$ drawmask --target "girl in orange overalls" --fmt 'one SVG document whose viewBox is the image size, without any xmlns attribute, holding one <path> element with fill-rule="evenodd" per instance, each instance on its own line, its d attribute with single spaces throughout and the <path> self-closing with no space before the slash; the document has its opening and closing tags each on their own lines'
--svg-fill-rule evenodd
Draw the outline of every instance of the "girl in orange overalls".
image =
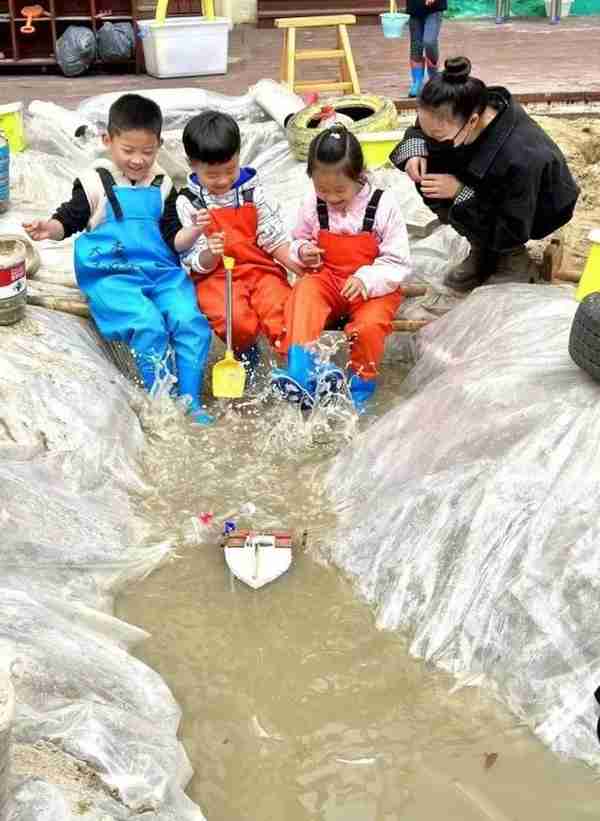
<svg viewBox="0 0 600 821">
<path fill-rule="evenodd" d="M 285 266 L 298 271 L 299 267 L 290 257 L 291 240 L 286 231 L 277 205 L 268 200 L 253 168 L 240 168 L 240 132 L 237 123 L 229 115 L 214 111 L 205 111 L 188 121 L 183 136 L 184 146 L 192 171 L 175 204 L 176 213 L 165 218 L 175 223 L 164 228 L 172 234 L 177 230 L 175 244 L 184 265 L 195 282 L 197 300 L 214 331 L 224 340 L 226 329 L 225 303 L 226 279 L 222 256 L 234 257 L 233 284 L 233 348 L 249 369 L 258 362 L 257 338 L 262 332 L 276 350 L 283 331 L 284 305 L 290 293 Z"/>
<path fill-rule="evenodd" d="M 361 146 L 356 137 L 342 126 L 334 126 L 319 134 L 310 145 L 307 169 L 315 190 L 304 203 L 294 235 L 291 255 L 303 266 L 304 274 L 294 287 L 285 309 L 285 332 L 280 349 L 288 354 L 288 368 L 275 371 L 271 380 L 275 391 L 308 409 L 321 394 L 342 390 L 347 376 L 332 364 L 319 362 L 313 348 L 324 328 L 345 321 L 344 330 L 350 341 L 350 359 L 347 375 L 348 388 L 356 408 L 361 411 L 375 390 L 377 373 L 383 355 L 385 338 L 391 331 L 393 319 L 403 298 L 401 283 L 408 278 L 411 270 L 407 231 L 392 192 L 375 189 L 367 179 Z"/>
</svg>

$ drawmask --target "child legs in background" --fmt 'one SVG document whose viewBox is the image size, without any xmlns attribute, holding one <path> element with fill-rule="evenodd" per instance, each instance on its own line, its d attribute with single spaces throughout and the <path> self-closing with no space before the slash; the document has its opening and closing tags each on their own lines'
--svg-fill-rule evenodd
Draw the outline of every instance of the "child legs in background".
<svg viewBox="0 0 600 821">
<path fill-rule="evenodd" d="M 434 12 L 424 17 L 423 43 L 428 79 L 430 79 L 437 75 L 438 71 L 439 55 L 439 36 L 443 17 L 442 12 Z"/>
<path fill-rule="evenodd" d="M 427 68 L 428 80 L 438 74 L 439 50 L 439 36 L 442 20 L 442 12 L 433 12 L 423 16 L 411 15 L 409 20 L 410 40 L 411 83 L 408 97 L 418 97 L 425 81 L 425 68 Z"/>
<path fill-rule="evenodd" d="M 419 16 L 411 15 L 409 20 L 410 42 L 410 64 L 411 82 L 409 90 L 409 97 L 414 98 L 419 96 L 424 80 L 425 66 L 423 56 L 423 48 L 424 26 L 425 18 Z"/>
</svg>

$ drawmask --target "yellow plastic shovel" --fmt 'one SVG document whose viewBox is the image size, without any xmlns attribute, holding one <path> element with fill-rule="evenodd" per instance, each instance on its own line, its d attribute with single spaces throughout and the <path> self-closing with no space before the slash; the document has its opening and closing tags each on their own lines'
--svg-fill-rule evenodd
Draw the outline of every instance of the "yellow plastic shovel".
<svg viewBox="0 0 600 821">
<path fill-rule="evenodd" d="M 223 257 L 224 266 L 226 271 L 226 346 L 225 357 L 214 365 L 212 376 L 212 387 L 214 396 L 220 398 L 240 398 L 244 392 L 246 373 L 243 364 L 235 360 L 232 345 L 232 271 L 235 261 L 232 257 Z"/>
</svg>

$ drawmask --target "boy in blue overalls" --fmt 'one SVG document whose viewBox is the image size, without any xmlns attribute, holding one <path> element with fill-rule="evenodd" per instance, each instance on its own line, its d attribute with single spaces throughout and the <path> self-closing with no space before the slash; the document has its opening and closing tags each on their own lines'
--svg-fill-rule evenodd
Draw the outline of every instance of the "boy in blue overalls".
<svg viewBox="0 0 600 821">
<path fill-rule="evenodd" d="M 200 394 L 211 338 L 211 327 L 198 308 L 193 283 L 181 266 L 173 248 L 175 238 L 161 232 L 161 221 L 166 205 L 175 200 L 177 193 L 171 181 L 155 162 L 161 143 L 162 115 L 157 103 L 138 95 L 128 94 L 119 98 L 110 108 L 107 134 L 103 137 L 110 159 L 99 161 L 75 182 L 71 200 L 59 207 L 51 219 L 23 225 L 27 233 L 34 240 L 60 240 L 86 229 L 75 241 L 74 265 L 79 287 L 87 296 L 91 314 L 101 334 L 106 340 L 124 342 L 130 347 L 146 390 L 151 391 L 157 379 L 168 365 L 170 345 L 174 354 L 179 395 L 191 396 L 189 410 L 195 422 L 206 423 L 212 420 L 202 409 Z M 193 226 L 183 230 L 199 235 L 203 229 Z"/>
</svg>

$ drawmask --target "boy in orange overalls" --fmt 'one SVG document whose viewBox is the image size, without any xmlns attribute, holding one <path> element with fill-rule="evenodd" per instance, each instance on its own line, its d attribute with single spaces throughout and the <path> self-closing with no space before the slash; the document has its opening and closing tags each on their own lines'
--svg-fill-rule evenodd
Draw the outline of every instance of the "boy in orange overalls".
<svg viewBox="0 0 600 821">
<path fill-rule="evenodd" d="M 223 254 L 235 259 L 233 290 L 233 349 L 249 369 L 258 362 L 257 337 L 262 332 L 276 351 L 283 332 L 284 306 L 290 293 L 285 267 L 300 270 L 290 255 L 290 239 L 279 213 L 278 205 L 268 200 L 253 168 L 240 167 L 241 138 L 238 125 L 230 115 L 214 111 L 205 111 L 188 121 L 182 137 L 191 170 L 187 185 L 176 200 L 176 214 L 169 218 L 179 221 L 181 229 L 176 236 L 175 247 L 195 283 L 198 305 L 219 337 L 224 339 L 226 331 L 225 297 L 226 283 Z"/>
</svg>

